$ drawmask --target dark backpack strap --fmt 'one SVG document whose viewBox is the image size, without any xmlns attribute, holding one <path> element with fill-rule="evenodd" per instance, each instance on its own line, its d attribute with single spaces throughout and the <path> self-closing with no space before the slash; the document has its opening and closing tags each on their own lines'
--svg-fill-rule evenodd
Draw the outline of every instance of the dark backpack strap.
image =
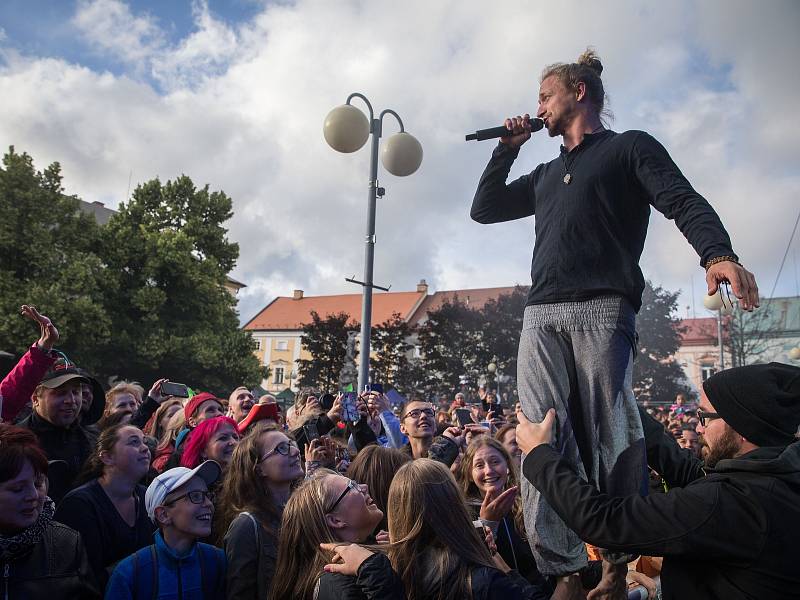
<svg viewBox="0 0 800 600">
<path fill-rule="evenodd" d="M 151 555 L 152 563 L 152 591 L 151 596 L 152 600 L 158 600 L 159 581 L 158 576 L 158 568 L 157 553 L 155 543 L 149 547 Z"/>
</svg>

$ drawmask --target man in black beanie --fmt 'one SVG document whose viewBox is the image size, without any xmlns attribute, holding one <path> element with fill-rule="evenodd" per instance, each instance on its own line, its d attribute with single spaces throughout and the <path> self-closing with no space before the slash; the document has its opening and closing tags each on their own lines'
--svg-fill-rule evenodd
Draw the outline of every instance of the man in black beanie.
<svg viewBox="0 0 800 600">
<path fill-rule="evenodd" d="M 700 422 L 696 430 L 704 436 L 709 449 L 705 464 L 679 445 L 656 421 L 641 409 L 649 466 L 660 474 L 670 490 L 664 495 L 616 497 L 603 494 L 577 476 L 574 468 L 551 447 L 554 415 L 551 410 L 541 423 L 530 423 L 521 413 L 516 442 L 524 452 L 523 473 L 571 529 L 590 544 L 614 550 L 664 557 L 661 579 L 664 600 L 705 599 L 800 599 L 800 574 L 796 551 L 800 530 L 800 368 L 774 363 L 735 368 L 720 372 L 706 381 L 698 411 Z"/>
</svg>

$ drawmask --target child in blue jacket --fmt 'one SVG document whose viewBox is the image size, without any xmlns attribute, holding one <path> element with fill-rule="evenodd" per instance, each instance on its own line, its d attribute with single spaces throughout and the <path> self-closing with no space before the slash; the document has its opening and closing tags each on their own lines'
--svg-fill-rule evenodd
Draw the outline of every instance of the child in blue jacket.
<svg viewBox="0 0 800 600">
<path fill-rule="evenodd" d="M 113 571 L 106 590 L 105 600 L 150 600 L 156 598 L 166 600 L 225 600 L 225 556 L 223 550 L 197 541 L 210 535 L 214 507 L 209 487 L 220 477 L 221 469 L 215 461 L 206 461 L 194 469 L 179 467 L 168 470 L 152 481 L 145 494 L 145 505 L 149 516 L 160 529 L 155 535 L 155 544 L 144 548 L 122 560 Z"/>
</svg>

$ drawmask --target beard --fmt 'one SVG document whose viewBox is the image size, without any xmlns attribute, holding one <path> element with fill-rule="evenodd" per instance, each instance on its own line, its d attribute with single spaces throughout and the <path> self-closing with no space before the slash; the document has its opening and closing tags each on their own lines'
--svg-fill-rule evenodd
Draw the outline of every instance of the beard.
<svg viewBox="0 0 800 600">
<path fill-rule="evenodd" d="M 713 448 L 709 448 L 705 461 L 705 466 L 712 468 L 721 460 L 734 458 L 740 450 L 741 444 L 733 430 L 726 424 L 724 432 L 715 444 Z"/>
</svg>

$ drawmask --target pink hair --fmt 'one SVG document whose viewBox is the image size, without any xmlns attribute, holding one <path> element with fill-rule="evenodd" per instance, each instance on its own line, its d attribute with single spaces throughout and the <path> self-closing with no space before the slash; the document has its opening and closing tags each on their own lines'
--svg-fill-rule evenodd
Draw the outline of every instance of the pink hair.
<svg viewBox="0 0 800 600">
<path fill-rule="evenodd" d="M 235 421 L 229 417 L 223 416 L 219 416 L 214 418 L 205 420 L 191 431 L 185 443 L 185 447 L 181 459 L 181 466 L 189 468 L 196 468 L 203 460 L 201 456 L 211 438 L 223 425 L 227 424 L 231 426 L 234 431 L 238 432 L 237 425 Z"/>
</svg>

